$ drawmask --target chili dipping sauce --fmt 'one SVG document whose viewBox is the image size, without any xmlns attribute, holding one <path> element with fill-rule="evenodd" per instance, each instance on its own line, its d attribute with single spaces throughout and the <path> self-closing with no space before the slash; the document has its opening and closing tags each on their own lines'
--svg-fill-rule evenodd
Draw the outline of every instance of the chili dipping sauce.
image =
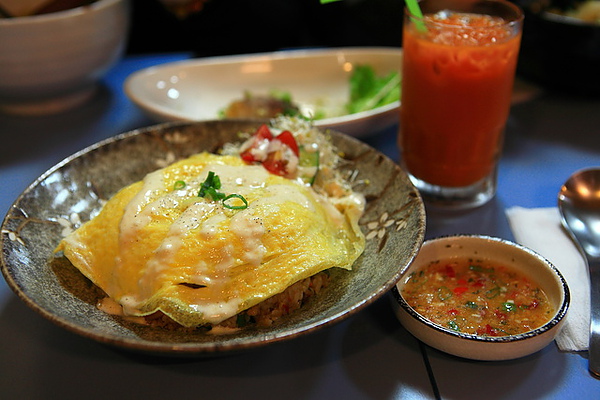
<svg viewBox="0 0 600 400">
<path fill-rule="evenodd" d="M 540 327 L 551 319 L 555 311 L 542 289 L 525 275 L 513 268 L 485 260 L 468 259 L 435 260 L 410 275 L 402 290 L 402 296 L 411 307 L 420 314 L 434 323 L 458 332 L 483 336 L 505 336 L 523 333 Z"/>
</svg>

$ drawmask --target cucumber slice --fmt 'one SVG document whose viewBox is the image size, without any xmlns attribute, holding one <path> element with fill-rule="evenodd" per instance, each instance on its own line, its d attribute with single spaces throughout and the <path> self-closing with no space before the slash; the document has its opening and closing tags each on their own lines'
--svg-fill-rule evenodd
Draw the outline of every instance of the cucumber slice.
<svg viewBox="0 0 600 400">
<path fill-rule="evenodd" d="M 316 178 L 319 168 L 319 162 L 320 154 L 318 149 L 308 149 L 303 146 L 299 150 L 299 175 L 302 180 L 307 184 L 312 185 Z"/>
</svg>

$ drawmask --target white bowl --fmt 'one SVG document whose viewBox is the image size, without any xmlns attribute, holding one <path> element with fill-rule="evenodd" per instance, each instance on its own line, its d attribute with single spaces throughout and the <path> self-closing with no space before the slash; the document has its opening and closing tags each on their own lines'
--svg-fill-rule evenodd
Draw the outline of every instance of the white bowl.
<svg viewBox="0 0 600 400">
<path fill-rule="evenodd" d="M 61 111 L 81 103 L 93 94 L 95 85 L 104 74 L 123 54 L 127 40 L 129 25 L 129 2 L 125 0 L 100 0 L 89 5 L 49 14 L 0 19 L 0 110 L 9 113 L 32 115 L 37 114 L 46 114 Z"/>
<path fill-rule="evenodd" d="M 214 120 L 234 100 L 242 98 L 245 91 L 260 94 L 267 94 L 272 90 L 281 90 L 289 93 L 294 101 L 305 110 L 314 110 L 318 108 L 339 109 L 349 98 L 349 78 L 356 64 L 370 64 L 378 75 L 401 70 L 402 50 L 397 48 L 339 48 L 332 49 L 295 50 L 270 53 L 201 58 L 169 63 L 140 70 L 129 76 L 124 85 L 126 95 L 151 118 L 158 122 Z M 368 111 L 317 120 L 314 125 L 321 128 L 330 128 L 355 136 L 365 136 L 398 123 L 400 101 Z"/>
<path fill-rule="evenodd" d="M 392 291 L 396 315 L 404 327 L 416 337 L 428 345 L 450 354 L 476 360 L 505 360 L 519 358 L 533 353 L 543 348 L 553 341 L 562 326 L 568 309 L 570 298 L 569 289 L 565 280 L 558 270 L 545 258 L 529 249 L 506 240 L 487 236 L 467 235 L 440 237 L 426 241 L 415 259 Z M 487 337 L 457 332 L 435 324 L 418 313 L 403 299 L 400 293 L 410 274 L 433 260 L 473 257 L 510 266 L 530 277 L 544 290 L 556 312 L 549 322 L 538 328 L 525 333 L 507 336 Z"/>
</svg>

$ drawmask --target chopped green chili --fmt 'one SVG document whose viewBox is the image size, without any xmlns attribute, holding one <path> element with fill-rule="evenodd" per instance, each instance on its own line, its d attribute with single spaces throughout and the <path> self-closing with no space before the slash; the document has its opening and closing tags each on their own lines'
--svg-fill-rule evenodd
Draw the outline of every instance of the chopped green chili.
<svg viewBox="0 0 600 400">
<path fill-rule="evenodd" d="M 420 272 L 415 272 L 411 273 L 409 279 L 415 286 L 415 290 L 417 290 L 425 284 L 429 280 L 425 275 L 423 271 L 418 271 Z"/>
<path fill-rule="evenodd" d="M 452 291 L 445 286 L 441 286 L 438 290 L 438 298 L 443 301 L 444 301 L 452 297 Z"/>
<path fill-rule="evenodd" d="M 492 267 L 487 268 L 483 267 L 480 265 L 471 264 L 469 267 L 470 270 L 480 272 L 488 273 L 492 273 L 494 272 L 494 268 Z"/>
<path fill-rule="evenodd" d="M 486 298 L 491 299 L 497 296 L 500 292 L 500 287 L 498 286 L 495 287 L 485 292 L 485 294 Z"/>
<path fill-rule="evenodd" d="M 474 302 L 472 301 L 468 301 L 465 303 L 465 307 L 472 309 L 478 309 L 478 305 Z"/>
<path fill-rule="evenodd" d="M 455 321 L 452 320 L 448 322 L 448 326 L 453 330 L 456 331 L 460 331 L 460 329 L 458 325 Z"/>
<path fill-rule="evenodd" d="M 503 302 L 501 305 L 501 310 L 507 312 L 509 312 L 516 311 L 516 307 L 515 303 L 511 302 Z"/>
</svg>

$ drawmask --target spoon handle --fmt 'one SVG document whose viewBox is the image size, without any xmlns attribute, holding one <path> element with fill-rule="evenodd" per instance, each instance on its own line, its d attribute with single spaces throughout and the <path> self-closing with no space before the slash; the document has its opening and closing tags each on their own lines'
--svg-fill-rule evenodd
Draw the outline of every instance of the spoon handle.
<svg viewBox="0 0 600 400">
<path fill-rule="evenodd" d="M 590 286 L 590 299 L 591 313 L 590 328 L 589 355 L 589 371 L 600 379 L 600 261 L 589 261 L 589 262 Z"/>
</svg>

